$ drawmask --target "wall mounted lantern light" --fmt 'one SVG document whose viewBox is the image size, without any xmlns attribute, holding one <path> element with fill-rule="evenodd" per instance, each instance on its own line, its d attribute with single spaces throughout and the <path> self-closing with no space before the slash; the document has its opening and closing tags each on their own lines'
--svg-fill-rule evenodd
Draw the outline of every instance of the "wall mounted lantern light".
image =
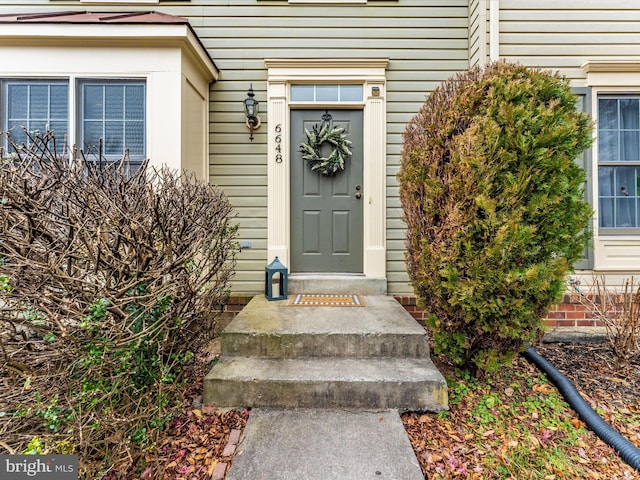
<svg viewBox="0 0 640 480">
<path fill-rule="evenodd" d="M 258 115 L 259 111 L 259 102 L 254 99 L 255 94 L 251 85 L 247 93 L 247 98 L 243 102 L 244 106 L 244 110 L 246 117 L 246 124 L 250 131 L 250 140 L 253 141 L 254 137 L 253 132 L 259 128 L 261 124 L 261 120 Z"/>
</svg>

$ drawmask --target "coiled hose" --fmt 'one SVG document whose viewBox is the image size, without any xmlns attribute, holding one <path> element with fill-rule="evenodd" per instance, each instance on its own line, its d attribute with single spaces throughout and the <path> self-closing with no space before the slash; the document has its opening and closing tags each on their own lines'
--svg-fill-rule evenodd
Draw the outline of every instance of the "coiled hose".
<svg viewBox="0 0 640 480">
<path fill-rule="evenodd" d="M 527 350 L 522 353 L 523 357 L 543 372 L 558 389 L 565 399 L 592 431 L 601 439 L 616 450 L 624 461 L 640 473 L 640 450 L 603 420 L 588 404 L 568 379 L 556 369 L 553 365 L 534 350 L 531 346 L 527 346 Z"/>
</svg>

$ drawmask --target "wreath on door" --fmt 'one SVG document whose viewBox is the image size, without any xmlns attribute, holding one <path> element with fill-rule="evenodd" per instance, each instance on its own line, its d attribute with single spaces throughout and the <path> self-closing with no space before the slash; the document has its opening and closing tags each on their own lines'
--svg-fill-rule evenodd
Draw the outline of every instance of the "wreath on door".
<svg viewBox="0 0 640 480">
<path fill-rule="evenodd" d="M 326 112 L 322 117 L 323 121 L 321 125 L 314 125 L 310 131 L 305 128 L 305 134 L 307 138 L 307 142 L 300 145 L 300 150 L 303 160 L 308 162 L 312 171 L 316 171 L 327 176 L 333 176 L 339 171 L 345 170 L 345 162 L 349 160 L 352 154 L 350 149 L 352 142 L 348 139 L 344 128 L 331 126 L 331 115 Z M 321 155 L 321 146 L 326 142 L 332 145 L 332 150 L 326 158 Z"/>
</svg>

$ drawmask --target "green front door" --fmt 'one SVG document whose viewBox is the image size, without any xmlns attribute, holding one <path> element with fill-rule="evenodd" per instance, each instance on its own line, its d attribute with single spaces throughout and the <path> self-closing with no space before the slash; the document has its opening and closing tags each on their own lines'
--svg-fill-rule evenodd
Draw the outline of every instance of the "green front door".
<svg viewBox="0 0 640 480">
<path fill-rule="evenodd" d="M 363 273 L 363 199 L 366 194 L 363 183 L 363 169 L 362 110 L 328 110 L 332 125 L 344 128 L 348 138 L 352 143 L 350 159 L 345 162 L 345 169 L 330 177 L 311 170 L 300 154 L 300 144 L 307 141 L 304 128 L 311 130 L 314 125 L 321 125 L 325 110 L 292 110 L 291 118 L 291 273 Z M 321 147 L 322 157 L 328 156 L 333 147 L 326 141 Z"/>
</svg>

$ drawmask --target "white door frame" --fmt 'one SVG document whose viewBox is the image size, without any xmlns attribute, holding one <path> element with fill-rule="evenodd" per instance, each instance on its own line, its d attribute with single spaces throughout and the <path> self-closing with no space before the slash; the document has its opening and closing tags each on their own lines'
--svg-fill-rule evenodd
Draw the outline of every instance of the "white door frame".
<svg viewBox="0 0 640 480">
<path fill-rule="evenodd" d="M 267 137 L 268 141 L 267 170 L 268 181 L 267 236 L 267 254 L 269 263 L 277 255 L 285 265 L 290 265 L 290 168 L 289 135 L 290 109 L 298 106 L 306 108 L 361 108 L 363 112 L 363 262 L 363 267 L 365 278 L 386 278 L 386 81 L 385 72 L 389 59 L 268 59 L 264 62 L 268 70 L 267 87 Z M 347 83 L 363 85 L 364 97 L 362 102 L 352 104 L 296 103 L 292 104 L 290 96 L 290 85 L 302 83 L 317 84 L 327 83 L 334 84 Z M 280 144 L 280 151 L 275 149 Z"/>
</svg>

